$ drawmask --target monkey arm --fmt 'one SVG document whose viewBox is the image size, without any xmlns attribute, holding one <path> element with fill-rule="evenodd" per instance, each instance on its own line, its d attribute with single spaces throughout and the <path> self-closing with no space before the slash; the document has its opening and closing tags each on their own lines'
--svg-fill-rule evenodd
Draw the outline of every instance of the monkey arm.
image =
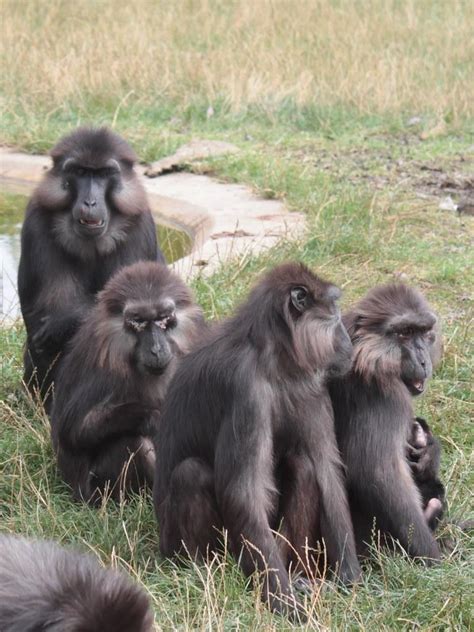
<svg viewBox="0 0 474 632">
<path fill-rule="evenodd" d="M 384 463 L 384 469 L 378 468 L 378 473 L 374 475 L 373 485 L 359 491 L 359 498 L 365 497 L 369 502 L 374 501 L 373 506 L 379 507 L 377 518 L 379 525 L 393 537 L 398 540 L 411 556 L 430 559 L 439 559 L 440 555 L 439 547 L 434 539 L 426 521 L 419 499 L 419 494 L 406 461 L 402 458 L 394 458 Z"/>
<path fill-rule="evenodd" d="M 53 353 L 61 349 L 64 345 L 73 335 L 79 326 L 81 317 L 85 310 L 85 305 L 75 309 L 73 308 L 67 313 L 58 312 L 40 317 L 38 321 L 39 326 L 31 337 L 32 343 L 36 352 L 41 353 L 45 351 Z"/>
<path fill-rule="evenodd" d="M 81 283 L 73 269 L 49 234 L 50 230 L 40 218 L 40 210 L 33 207 L 29 207 L 22 232 L 22 254 L 20 262 L 18 278 L 18 287 L 23 317 L 27 328 L 30 343 L 37 353 L 42 353 L 44 349 L 50 353 L 54 353 L 61 349 L 64 343 L 74 332 L 77 327 L 79 320 L 91 304 L 92 298 L 85 294 Z"/>
<path fill-rule="evenodd" d="M 70 427 L 68 443 L 76 449 L 85 450 L 93 449 L 108 439 L 125 434 L 152 434 L 153 418 L 157 412 L 156 409 L 148 408 L 138 402 L 110 403 L 108 399 L 91 408 L 88 413 Z"/>
</svg>

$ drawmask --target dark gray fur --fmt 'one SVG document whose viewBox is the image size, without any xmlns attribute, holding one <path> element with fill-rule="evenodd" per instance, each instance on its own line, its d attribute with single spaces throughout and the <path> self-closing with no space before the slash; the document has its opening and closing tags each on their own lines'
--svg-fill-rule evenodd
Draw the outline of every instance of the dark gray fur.
<svg viewBox="0 0 474 632">
<path fill-rule="evenodd" d="M 437 326 L 437 319 L 423 297 L 418 291 L 403 285 L 389 285 L 375 288 L 342 318 L 354 346 L 354 363 L 351 373 L 330 383 L 330 389 L 335 415 L 337 439 L 346 466 L 349 498 L 357 543 L 360 551 L 365 551 L 365 544 L 371 542 L 374 520 L 378 529 L 398 540 L 412 557 L 436 559 L 441 555 L 424 515 L 420 492 L 414 480 L 407 458 L 408 443 L 412 435 L 413 419 L 412 395 L 422 392 L 441 353 L 441 341 Z"/>
<path fill-rule="evenodd" d="M 157 245 L 156 228 L 150 212 L 145 192 L 134 171 L 135 154 L 126 142 L 108 129 L 80 128 L 61 140 L 52 150 L 53 166 L 46 174 L 28 203 L 22 231 L 18 284 L 21 309 L 27 332 L 24 381 L 33 393 L 38 391 L 48 411 L 51 404 L 51 391 L 60 356 L 66 343 L 76 331 L 80 320 L 92 306 L 95 295 L 119 268 L 140 260 L 165 261 Z"/>
<path fill-rule="evenodd" d="M 153 628 L 153 618 L 147 594 L 122 573 L 109 569 L 102 568 L 92 556 L 65 549 L 52 542 L 28 540 L 24 538 L 0 534 L 0 632 L 151 632 Z"/>
<path fill-rule="evenodd" d="M 431 530 L 435 531 L 444 514 L 445 506 L 445 488 L 439 477 L 441 454 L 441 446 L 439 441 L 433 434 L 426 420 L 420 417 L 416 417 L 413 423 L 411 435 L 408 440 L 409 441 L 407 453 L 408 460 L 416 484 L 420 492 L 423 509 Z M 433 499 L 438 502 L 432 503 Z M 436 510 L 432 509 L 433 505 Z"/>
<path fill-rule="evenodd" d="M 330 565 L 337 569 L 341 580 L 351 582 L 358 578 L 360 570 L 356 554 L 340 459 L 334 431 L 332 409 L 325 383 L 328 373 L 336 375 L 350 368 L 351 344 L 342 324 L 335 301 L 340 295 L 339 290 L 316 276 L 301 264 L 291 263 L 279 266 L 263 277 L 234 316 L 217 326 L 199 348 L 183 359 L 170 385 L 157 444 L 157 466 L 154 489 L 154 505 L 160 528 L 160 550 L 165 557 L 185 552 L 193 557 L 204 556 L 218 547 L 219 530 L 228 529 L 230 547 L 246 576 L 257 570 L 263 575 L 263 597 L 274 611 L 281 612 L 299 608 L 293 597 L 288 572 L 290 564 L 312 575 L 318 563 L 308 551 L 323 537 Z M 275 537 L 272 529 L 279 529 L 283 538 Z"/>
<path fill-rule="evenodd" d="M 119 500 L 122 494 L 152 484 L 155 458 L 152 439 L 158 427 L 163 399 L 178 358 L 186 352 L 201 333 L 204 326 L 202 311 L 195 303 L 192 293 L 179 277 L 161 263 L 139 262 L 120 271 L 108 282 L 98 297 L 96 306 L 91 310 L 73 339 L 58 372 L 56 384 L 56 394 L 51 417 L 52 438 L 60 472 L 72 489 L 74 498 L 97 504 L 107 486 L 114 499 Z"/>
</svg>

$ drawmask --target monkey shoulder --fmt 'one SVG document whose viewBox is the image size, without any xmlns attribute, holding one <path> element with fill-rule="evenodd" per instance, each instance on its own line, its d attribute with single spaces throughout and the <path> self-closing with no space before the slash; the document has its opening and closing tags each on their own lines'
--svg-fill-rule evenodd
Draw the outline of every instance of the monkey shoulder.
<svg viewBox="0 0 474 632">
<path fill-rule="evenodd" d="M 119 265 L 129 265 L 141 260 L 157 261 L 165 264 L 165 260 L 159 247 L 157 239 L 156 224 L 150 211 L 146 210 L 135 218 L 134 224 L 128 230 L 127 238 L 122 243 L 118 244 L 116 250 L 111 253 L 118 261 Z"/>
</svg>

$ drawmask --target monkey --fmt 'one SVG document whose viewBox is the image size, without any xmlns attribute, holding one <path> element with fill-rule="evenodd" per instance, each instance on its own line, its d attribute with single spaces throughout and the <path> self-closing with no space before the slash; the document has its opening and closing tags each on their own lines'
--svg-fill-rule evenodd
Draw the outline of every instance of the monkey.
<svg viewBox="0 0 474 632">
<path fill-rule="evenodd" d="M 121 572 L 101 567 L 92 556 L 66 549 L 51 541 L 33 540 L 0 533 L 0 631 L 5 632 L 134 632 L 153 632 L 153 617 L 146 592 Z"/>
<path fill-rule="evenodd" d="M 426 420 L 420 417 L 416 417 L 412 425 L 411 436 L 408 441 L 408 449 L 407 456 L 415 482 L 420 492 L 424 514 L 430 528 L 434 532 L 443 516 L 445 505 L 445 488 L 439 477 L 441 450 L 439 441 L 433 434 Z"/>
<path fill-rule="evenodd" d="M 350 370 L 352 345 L 341 323 L 337 302 L 341 290 L 317 276 L 301 263 L 286 263 L 275 268 L 263 277 L 233 316 L 216 325 L 203 342 L 182 360 L 170 384 L 163 410 L 158 440 L 154 489 L 154 506 L 160 529 L 160 551 L 166 558 L 185 553 L 198 560 L 219 549 L 219 533 L 223 528 L 228 532 L 230 548 L 246 577 L 257 571 L 263 575 L 262 596 L 272 611 L 303 619 L 288 573 L 295 551 L 301 561 L 306 559 L 308 549 L 324 538 L 329 561 L 342 581 L 349 583 L 357 580 L 360 574 L 339 453 L 337 448 L 331 404 L 325 383 L 326 377 Z M 280 528 L 281 539 L 271 532 Z"/>
<path fill-rule="evenodd" d="M 163 398 L 179 357 L 188 351 L 205 326 L 202 310 L 194 301 L 191 291 L 180 278 L 161 263 L 139 262 L 118 271 L 98 295 L 97 301 L 73 338 L 58 371 L 56 391 L 51 417 L 51 435 L 60 473 L 71 488 L 75 499 L 97 505 L 107 489 L 115 501 L 131 492 L 152 485 L 155 456 L 152 437 L 158 426 Z"/>
<path fill-rule="evenodd" d="M 53 384 L 60 356 L 67 342 L 74 334 L 81 319 L 93 305 L 95 295 L 117 269 L 140 260 L 165 261 L 157 244 L 156 229 L 148 204 L 145 192 L 134 170 L 136 155 L 125 140 L 106 128 L 79 128 L 60 140 L 51 151 L 53 163 L 28 202 L 21 234 L 21 253 L 18 277 L 18 288 L 22 315 L 25 323 L 27 335 L 24 357 L 24 382 L 33 394 L 39 394 L 48 413 L 51 407 Z"/>
<path fill-rule="evenodd" d="M 365 553 L 374 525 L 385 535 L 400 543 L 410 556 L 426 560 L 427 565 L 440 557 L 439 548 L 428 525 L 433 507 L 428 503 L 424 514 L 420 491 L 414 478 L 406 454 L 407 444 L 412 437 L 414 420 L 412 398 L 422 393 L 441 354 L 441 341 L 437 318 L 420 292 L 408 286 L 393 284 L 374 288 L 342 317 L 354 347 L 353 367 L 348 374 L 330 381 L 329 388 L 333 405 L 338 443 L 345 465 L 349 499 L 358 549 L 360 553 Z"/>
</svg>

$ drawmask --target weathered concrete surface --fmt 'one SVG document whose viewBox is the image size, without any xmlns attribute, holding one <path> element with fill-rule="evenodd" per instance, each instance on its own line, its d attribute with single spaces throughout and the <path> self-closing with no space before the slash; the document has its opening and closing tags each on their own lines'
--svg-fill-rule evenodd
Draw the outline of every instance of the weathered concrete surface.
<svg viewBox="0 0 474 632">
<path fill-rule="evenodd" d="M 193 239 L 193 249 L 190 255 L 172 265 L 186 278 L 199 273 L 211 273 L 221 264 L 245 255 L 256 254 L 289 237 L 293 238 L 303 233 L 305 226 L 304 214 L 290 213 L 281 201 L 260 199 L 248 188 L 242 185 L 221 183 L 208 177 L 183 172 L 170 174 L 151 179 L 144 176 L 145 167 L 139 166 L 137 170 L 149 196 L 151 209 L 158 222 L 186 231 Z M 29 194 L 51 163 L 48 157 L 17 153 L 5 148 L 0 148 L 0 187 L 4 190 Z"/>
<path fill-rule="evenodd" d="M 175 154 L 166 157 L 152 163 L 145 168 L 144 175 L 148 177 L 156 177 L 172 170 L 176 170 L 182 166 L 196 160 L 224 155 L 238 152 L 240 148 L 228 142 L 211 140 L 194 140 L 178 148 Z"/>
</svg>

